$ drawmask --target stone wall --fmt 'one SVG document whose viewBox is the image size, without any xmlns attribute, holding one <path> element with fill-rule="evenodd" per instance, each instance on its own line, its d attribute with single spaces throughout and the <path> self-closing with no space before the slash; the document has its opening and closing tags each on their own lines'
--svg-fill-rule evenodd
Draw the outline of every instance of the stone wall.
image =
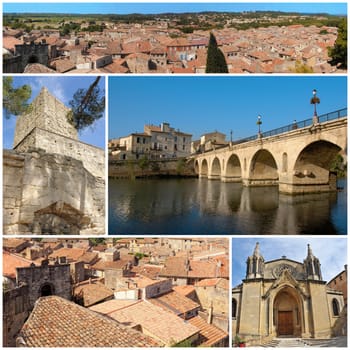
<svg viewBox="0 0 350 350">
<path fill-rule="evenodd" d="M 204 309 L 209 310 L 212 306 L 213 310 L 213 315 L 229 314 L 228 313 L 229 308 L 228 303 L 228 290 L 220 287 L 220 286 L 207 287 L 203 287 L 195 286 L 197 296 L 201 305 Z"/>
<path fill-rule="evenodd" d="M 137 177 L 158 176 L 196 176 L 192 162 L 188 163 L 184 159 L 162 160 L 152 160 L 148 161 L 147 166 L 142 169 L 140 165 L 140 161 L 126 160 L 116 160 L 110 157 L 109 161 L 108 172 L 108 176 L 114 178 L 133 178 Z"/>
<path fill-rule="evenodd" d="M 94 233 L 98 234 L 105 233 L 104 223 L 105 189 L 105 184 L 103 179 L 94 176 L 84 168 L 82 162 L 73 158 L 57 154 L 48 154 L 44 152 L 34 151 L 30 153 L 23 153 L 19 154 L 13 151 L 4 150 L 3 157 L 3 194 L 4 212 L 3 225 L 5 234 L 24 234 L 28 233 L 43 234 L 89 234 Z"/>
<path fill-rule="evenodd" d="M 36 44 L 32 43 L 30 44 L 23 44 L 15 45 L 15 54 L 21 56 L 21 72 L 23 72 L 25 67 L 29 63 L 39 63 L 45 66 L 48 66 L 49 54 L 49 45 L 45 43 Z"/>
<path fill-rule="evenodd" d="M 118 269 L 106 269 L 104 273 L 106 287 L 107 287 L 113 290 L 117 290 L 118 288 L 125 289 L 126 287 L 122 278 L 124 274 L 124 272 L 122 268 Z"/>
<path fill-rule="evenodd" d="M 171 291 L 172 289 L 172 283 L 171 279 L 166 279 L 168 280 L 163 280 L 145 287 L 144 292 L 144 298 L 149 299 Z"/>
<path fill-rule="evenodd" d="M 59 296 L 68 300 L 71 300 L 72 294 L 72 288 L 70 274 L 70 264 L 52 265 L 48 265 L 42 264 L 42 266 L 34 266 L 19 268 L 17 268 L 17 284 L 27 284 L 28 288 L 28 301 L 29 309 L 32 310 L 37 299 L 48 294 L 45 294 L 44 289 L 47 291 L 49 287 L 51 291 L 51 295 Z"/>
<path fill-rule="evenodd" d="M 28 151 L 36 148 L 45 150 L 48 153 L 59 154 L 71 157 L 82 162 L 84 167 L 93 175 L 101 178 L 105 178 L 105 165 L 104 150 L 99 148 L 79 141 L 72 138 L 63 136 L 59 134 L 47 131 L 37 127 L 32 129 L 25 139 L 14 148 L 18 152 L 28 152 Z"/>
<path fill-rule="evenodd" d="M 16 338 L 26 319 L 28 318 L 30 309 L 29 304 L 29 290 L 27 285 L 22 285 L 14 289 L 8 290 L 3 292 L 3 347 L 16 347 Z"/>
<path fill-rule="evenodd" d="M 4 58 L 3 61 L 3 73 L 23 73 L 22 66 L 22 57 L 20 56 L 14 56 L 16 57 Z"/>
</svg>

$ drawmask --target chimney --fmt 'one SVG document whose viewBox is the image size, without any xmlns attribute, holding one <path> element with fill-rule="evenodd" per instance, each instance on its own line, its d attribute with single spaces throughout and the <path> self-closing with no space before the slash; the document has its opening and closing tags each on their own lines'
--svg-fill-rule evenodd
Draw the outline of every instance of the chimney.
<svg viewBox="0 0 350 350">
<path fill-rule="evenodd" d="M 211 307 L 210 305 L 208 316 L 207 323 L 210 324 L 212 323 L 213 309 L 213 303 L 211 300 Z"/>
</svg>

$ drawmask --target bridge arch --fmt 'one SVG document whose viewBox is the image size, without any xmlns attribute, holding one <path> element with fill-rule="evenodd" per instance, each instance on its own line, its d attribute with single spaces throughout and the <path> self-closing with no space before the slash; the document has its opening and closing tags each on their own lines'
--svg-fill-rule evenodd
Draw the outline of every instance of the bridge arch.
<svg viewBox="0 0 350 350">
<path fill-rule="evenodd" d="M 316 183 L 320 185 L 325 184 L 331 185 L 332 180 L 330 171 L 331 169 L 332 163 L 337 155 L 342 149 L 337 145 L 331 142 L 323 140 L 319 140 L 311 143 L 302 149 L 298 155 L 294 165 L 293 172 L 295 183 L 299 183 L 306 184 L 310 183 L 314 184 Z"/>
<path fill-rule="evenodd" d="M 208 177 L 210 179 L 220 179 L 221 177 L 221 165 L 220 161 L 218 157 L 215 157 L 212 162 L 211 165 L 211 169 L 210 173 Z"/>
<path fill-rule="evenodd" d="M 224 174 L 223 181 L 228 182 L 240 182 L 242 178 L 242 172 L 241 163 L 239 157 L 235 154 L 231 154 L 227 161 L 226 166 L 226 170 Z"/>
<path fill-rule="evenodd" d="M 201 176 L 199 177 L 207 177 L 208 175 L 208 169 L 209 169 L 207 160 L 205 159 L 203 159 L 201 163 L 200 171 L 199 175 Z"/>
<path fill-rule="evenodd" d="M 194 171 L 196 175 L 199 175 L 199 171 L 200 173 L 199 168 L 199 164 L 198 160 L 195 160 L 194 165 Z"/>
<path fill-rule="evenodd" d="M 265 149 L 260 149 L 262 150 L 257 151 L 253 157 L 251 161 L 249 177 L 249 181 L 251 185 L 277 185 L 279 177 L 277 164 L 273 156 L 269 151 Z"/>
</svg>

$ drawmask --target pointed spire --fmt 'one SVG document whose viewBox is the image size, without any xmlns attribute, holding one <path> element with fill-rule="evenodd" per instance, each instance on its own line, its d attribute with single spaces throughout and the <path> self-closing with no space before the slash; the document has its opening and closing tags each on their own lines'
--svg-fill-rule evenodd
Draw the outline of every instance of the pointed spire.
<svg viewBox="0 0 350 350">
<path fill-rule="evenodd" d="M 263 257 L 260 253 L 259 246 L 259 242 L 257 242 L 254 249 L 253 255 L 248 257 L 247 262 L 247 271 L 246 278 L 259 278 L 263 277 L 264 267 L 264 259 Z"/>
<path fill-rule="evenodd" d="M 254 250 L 253 256 L 259 257 L 261 256 L 260 253 L 259 242 L 257 242 Z"/>
<path fill-rule="evenodd" d="M 314 257 L 310 244 L 307 244 L 307 248 L 308 252 L 307 250 L 307 256 L 310 257 Z"/>
</svg>

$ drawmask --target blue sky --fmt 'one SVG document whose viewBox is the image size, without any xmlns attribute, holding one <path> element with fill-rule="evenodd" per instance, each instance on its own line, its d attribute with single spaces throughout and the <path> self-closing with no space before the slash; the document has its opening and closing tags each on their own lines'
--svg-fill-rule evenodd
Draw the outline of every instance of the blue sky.
<svg viewBox="0 0 350 350">
<path fill-rule="evenodd" d="M 95 81 L 95 76 L 83 77 L 44 76 L 43 76 L 13 76 L 13 86 L 16 87 L 26 84 L 30 85 L 32 89 L 31 101 L 37 96 L 42 87 L 46 87 L 53 95 L 67 106 L 76 91 L 80 88 L 87 88 Z M 79 140 L 105 149 L 105 118 L 103 117 L 90 127 L 87 128 L 79 134 Z M 10 119 L 3 118 L 3 146 L 7 149 L 11 149 L 13 145 L 14 129 L 15 129 L 16 117 L 12 116 Z M 105 79 L 103 76 L 99 82 L 99 86 L 101 89 L 105 89 Z"/>
<path fill-rule="evenodd" d="M 109 139 L 128 135 L 133 132 L 142 132 L 144 124 L 151 124 L 158 125 L 163 122 L 169 122 L 171 126 L 193 135 L 192 140 L 199 139 L 200 135 L 217 130 L 226 134 L 228 141 L 230 137 L 230 131 L 233 130 L 233 140 L 254 135 L 257 131 L 256 119 L 259 114 L 262 118 L 261 131 L 268 131 L 291 123 L 295 120 L 299 121 L 311 118 L 313 114 L 313 107 L 310 103 L 313 89 L 317 89 L 321 103 L 316 107 L 319 115 L 347 107 L 347 82 L 345 76 L 209 76 L 129 76 L 111 77 L 109 81 Z"/>
<path fill-rule="evenodd" d="M 35 2 L 5 2 L 3 5 L 3 12 L 26 12 L 31 13 L 35 12 L 54 13 L 87 14 L 103 14 L 152 13 L 160 13 L 173 12 L 177 13 L 186 12 L 213 11 L 231 11 L 235 12 L 260 10 L 281 11 L 292 11 L 306 13 L 312 13 L 347 14 L 347 9 L 346 2 L 331 2 L 327 3 L 321 2 L 305 3 L 301 2 L 291 3 L 271 3 L 266 2 L 246 3 L 239 2 L 235 3 L 221 2 L 189 2 L 120 2 L 116 3 L 110 2 L 88 2 L 78 3 L 56 2 L 52 3 L 45 1 L 45 7 Z"/>
<path fill-rule="evenodd" d="M 297 236 L 278 238 L 273 237 L 263 238 L 259 237 L 251 238 L 233 238 L 232 243 L 232 286 L 238 285 L 245 278 L 246 268 L 246 261 L 248 256 L 252 255 L 257 241 L 260 246 L 260 252 L 264 258 L 265 262 L 281 258 L 283 254 L 289 259 L 303 263 L 307 255 L 307 244 L 310 244 L 313 253 L 320 261 L 323 280 L 328 281 L 334 277 L 340 272 L 344 270 L 344 265 L 347 264 L 347 238 L 341 237 L 332 238 L 326 237 L 319 238 L 315 237 L 304 237 Z"/>
</svg>

